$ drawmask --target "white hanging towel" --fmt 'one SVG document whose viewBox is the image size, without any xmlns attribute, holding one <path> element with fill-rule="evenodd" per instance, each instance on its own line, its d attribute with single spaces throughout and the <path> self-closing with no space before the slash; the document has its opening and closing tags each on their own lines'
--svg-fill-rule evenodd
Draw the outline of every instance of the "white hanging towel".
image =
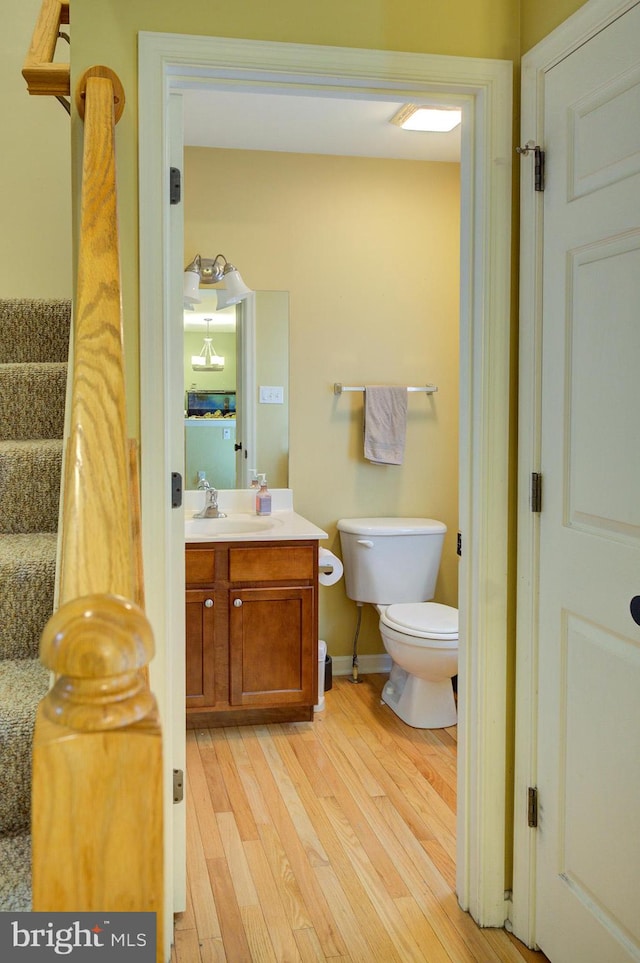
<svg viewBox="0 0 640 963">
<path fill-rule="evenodd" d="M 365 386 L 364 427 L 364 457 L 375 464 L 401 465 L 403 461 L 406 431 L 407 389 L 402 386 Z"/>
</svg>

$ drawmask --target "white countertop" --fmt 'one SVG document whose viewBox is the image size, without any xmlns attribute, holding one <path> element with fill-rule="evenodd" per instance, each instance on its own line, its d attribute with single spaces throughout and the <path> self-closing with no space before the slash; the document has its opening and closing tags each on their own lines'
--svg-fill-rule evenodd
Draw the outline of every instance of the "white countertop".
<svg viewBox="0 0 640 963">
<path fill-rule="evenodd" d="M 242 490 L 223 490 L 218 493 L 218 507 L 225 514 L 225 518 L 205 518 L 199 519 L 192 517 L 203 508 L 205 495 L 201 490 L 186 490 L 183 497 L 185 525 L 185 542 L 236 541 L 254 541 L 324 539 L 328 537 L 327 533 L 293 510 L 293 492 L 289 489 L 272 489 L 272 514 L 267 516 L 257 516 L 255 512 L 255 490 Z"/>
</svg>

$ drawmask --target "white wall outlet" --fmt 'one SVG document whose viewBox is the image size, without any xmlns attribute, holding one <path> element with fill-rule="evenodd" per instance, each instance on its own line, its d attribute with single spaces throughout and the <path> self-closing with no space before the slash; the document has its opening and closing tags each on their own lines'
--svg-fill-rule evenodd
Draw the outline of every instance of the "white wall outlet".
<svg viewBox="0 0 640 963">
<path fill-rule="evenodd" d="M 282 386 L 260 386 L 259 395 L 259 402 L 262 404 L 283 404 L 284 390 Z"/>
</svg>

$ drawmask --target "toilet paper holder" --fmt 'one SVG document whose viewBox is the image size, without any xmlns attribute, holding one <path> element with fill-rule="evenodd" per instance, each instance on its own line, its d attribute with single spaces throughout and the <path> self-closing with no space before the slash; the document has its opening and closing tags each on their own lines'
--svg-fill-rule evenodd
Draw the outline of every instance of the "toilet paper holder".
<svg viewBox="0 0 640 963">
<path fill-rule="evenodd" d="M 326 586 L 333 585 L 341 579 L 343 574 L 343 568 L 341 560 L 327 549 L 319 547 L 318 552 L 318 574 L 320 584 Z"/>
</svg>

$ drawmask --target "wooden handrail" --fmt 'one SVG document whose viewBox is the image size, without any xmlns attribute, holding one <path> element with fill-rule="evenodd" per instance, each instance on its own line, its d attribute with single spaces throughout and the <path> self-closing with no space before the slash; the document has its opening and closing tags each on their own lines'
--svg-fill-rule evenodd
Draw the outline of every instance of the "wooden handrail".
<svg viewBox="0 0 640 963">
<path fill-rule="evenodd" d="M 59 567 L 59 607 L 45 627 L 41 641 L 41 660 L 52 671 L 55 682 L 39 707 L 34 738 L 32 816 L 33 909 L 45 911 L 144 911 L 157 913 L 157 962 L 163 961 L 163 793 L 162 740 L 156 703 L 148 685 L 147 665 L 153 654 L 153 635 L 145 614 L 140 555 L 140 516 L 130 443 L 127 438 L 116 191 L 115 124 L 124 106 L 124 93 L 116 75 L 105 67 L 89 69 L 78 86 L 77 99 L 85 124 L 80 240 L 74 325 L 70 427 L 66 441 Z"/>
<path fill-rule="evenodd" d="M 70 95 L 70 64 L 53 64 L 56 45 L 61 25 L 69 23 L 69 0 L 43 0 L 42 5 L 29 50 L 23 66 L 22 74 L 26 81 L 29 93 L 35 95 L 52 95 L 60 98 Z"/>
</svg>

